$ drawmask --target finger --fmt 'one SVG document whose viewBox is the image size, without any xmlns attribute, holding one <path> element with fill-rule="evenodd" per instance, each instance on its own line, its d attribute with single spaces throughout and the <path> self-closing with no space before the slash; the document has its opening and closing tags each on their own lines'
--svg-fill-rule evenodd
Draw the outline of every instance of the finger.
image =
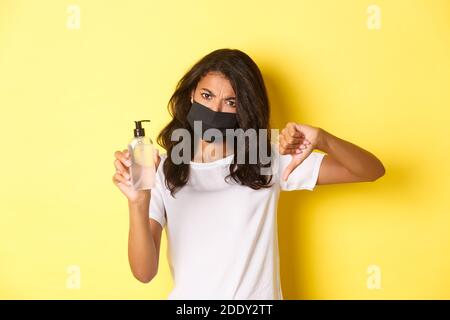
<svg viewBox="0 0 450 320">
<path fill-rule="evenodd" d="M 116 158 L 117 159 L 123 163 L 126 167 L 130 167 L 131 165 L 131 161 L 126 155 L 125 157 L 125 153 L 120 151 L 116 151 L 114 154 Z"/>
<path fill-rule="evenodd" d="M 296 148 L 294 147 L 298 144 L 293 144 L 289 143 L 285 135 L 281 135 L 279 139 L 279 143 L 286 149 L 291 149 Z"/>
<path fill-rule="evenodd" d="M 300 153 L 292 156 L 294 161 L 295 161 L 299 164 L 300 164 L 311 154 L 313 149 L 310 147 L 308 147 Z"/>
<path fill-rule="evenodd" d="M 303 151 L 302 154 L 294 155 L 293 154 L 292 159 L 291 161 L 286 168 L 283 174 L 283 179 L 286 181 L 291 173 L 296 168 L 308 157 L 311 152 L 309 151 Z"/>
<path fill-rule="evenodd" d="M 159 150 L 157 149 L 155 149 L 154 157 L 155 169 L 157 169 L 161 160 L 159 153 Z"/>
<path fill-rule="evenodd" d="M 130 178 L 128 168 L 125 167 L 120 161 L 116 159 L 114 162 L 115 168 L 116 166 L 116 171 L 120 173 L 127 179 L 129 179 Z"/>
<path fill-rule="evenodd" d="M 125 179 L 120 173 L 116 172 L 113 176 L 113 183 L 117 185 L 121 184 L 131 186 L 131 181 Z"/>
<path fill-rule="evenodd" d="M 285 137 L 285 140 L 288 142 L 286 143 L 293 144 L 300 144 L 304 142 L 304 137 L 294 137 L 289 135 Z"/>
<path fill-rule="evenodd" d="M 291 137 L 301 138 L 305 136 L 303 134 L 300 130 L 296 129 L 299 127 L 294 123 L 289 123 L 286 128 L 288 132 Z"/>
<path fill-rule="evenodd" d="M 304 149 L 310 144 L 304 140 L 299 141 L 301 142 L 296 142 L 290 143 L 284 138 L 283 142 L 283 146 L 287 149 L 289 149 L 293 151 Z"/>
<path fill-rule="evenodd" d="M 310 144 L 303 144 L 301 145 L 295 150 L 295 154 L 298 155 L 306 153 L 309 153 L 312 148 L 312 145 Z"/>
<path fill-rule="evenodd" d="M 309 145 L 307 144 L 302 144 L 298 146 L 295 151 L 296 154 L 301 153 L 309 147 Z"/>
<path fill-rule="evenodd" d="M 292 136 L 286 128 L 285 128 L 278 137 L 280 140 L 280 137 L 282 137 L 289 143 L 296 143 L 303 142 L 305 138 L 303 137 L 305 136 L 297 137 L 296 135 Z"/>
<path fill-rule="evenodd" d="M 293 123 L 288 123 L 284 129 L 283 128 L 279 135 L 279 136 L 283 136 L 286 138 L 302 138 L 303 136 L 303 134 L 296 131 L 295 127 Z"/>
<path fill-rule="evenodd" d="M 281 147 L 282 147 L 284 151 L 291 153 L 295 152 L 295 150 L 301 145 L 299 144 L 289 144 L 284 136 L 280 136 L 279 142 Z"/>
<path fill-rule="evenodd" d="M 282 155 L 290 154 L 293 152 L 285 149 L 284 148 L 280 143 L 279 148 L 279 153 Z"/>
<path fill-rule="evenodd" d="M 295 154 L 295 150 L 293 149 L 288 149 L 284 148 L 282 144 L 280 144 L 279 147 L 279 153 L 283 155 L 290 154 Z"/>
<path fill-rule="evenodd" d="M 288 165 L 285 169 L 283 175 L 283 180 L 286 181 L 291 173 L 298 165 L 295 160 L 294 158 Z"/>
</svg>

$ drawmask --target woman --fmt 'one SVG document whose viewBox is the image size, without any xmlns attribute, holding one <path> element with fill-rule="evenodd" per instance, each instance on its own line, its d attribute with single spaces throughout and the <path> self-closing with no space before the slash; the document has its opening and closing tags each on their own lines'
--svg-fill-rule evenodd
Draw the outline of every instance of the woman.
<svg viewBox="0 0 450 320">
<path fill-rule="evenodd" d="M 269 132 L 269 103 L 263 79 L 259 69 L 249 56 L 239 50 L 221 49 L 212 52 L 200 60 L 183 76 L 169 102 L 169 112 L 173 118 L 158 136 L 158 143 L 168 152 L 160 157 L 156 153 L 156 185 L 152 190 L 133 191 L 129 176 L 130 159 L 127 151 L 116 151 L 114 183 L 128 199 L 130 225 L 128 243 L 129 263 L 134 276 L 141 282 L 148 283 L 157 275 L 162 229 L 166 228 L 169 263 L 175 286 L 167 299 L 283 299 L 279 274 L 276 211 L 280 190 L 313 190 L 316 185 L 369 181 L 373 181 L 384 175 L 385 170 L 381 162 L 368 151 L 334 136 L 321 128 L 291 122 L 281 131 L 277 144 L 272 144 Z M 237 137 L 229 134 L 232 129 L 256 132 L 256 138 L 237 144 Z M 268 146 L 270 174 L 262 171 L 266 168 L 261 151 Z M 188 132 L 192 140 L 177 141 L 174 136 L 181 131 Z M 212 138 L 205 135 L 205 129 L 214 129 L 220 133 Z M 187 157 L 188 161 L 179 161 L 180 156 Z M 204 125 L 199 131 L 196 122 Z"/>
</svg>

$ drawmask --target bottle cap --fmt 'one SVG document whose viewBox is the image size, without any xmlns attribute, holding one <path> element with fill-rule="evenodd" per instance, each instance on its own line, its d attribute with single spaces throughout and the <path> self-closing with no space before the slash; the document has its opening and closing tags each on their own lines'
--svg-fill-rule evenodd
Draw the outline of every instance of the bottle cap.
<svg viewBox="0 0 450 320">
<path fill-rule="evenodd" d="M 142 120 L 138 121 L 135 121 L 135 124 L 136 128 L 134 130 L 134 137 L 141 137 L 145 136 L 145 132 L 144 128 L 142 128 L 141 122 L 150 122 L 150 120 Z"/>
</svg>

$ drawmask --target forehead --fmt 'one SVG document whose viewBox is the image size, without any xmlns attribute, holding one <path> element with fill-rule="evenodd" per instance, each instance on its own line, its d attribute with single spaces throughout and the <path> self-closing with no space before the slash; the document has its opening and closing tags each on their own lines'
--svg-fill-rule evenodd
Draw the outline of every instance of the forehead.
<svg viewBox="0 0 450 320">
<path fill-rule="evenodd" d="M 197 86 L 198 91 L 203 88 L 207 88 L 216 94 L 231 95 L 235 94 L 230 82 L 223 74 L 216 72 L 210 72 L 201 78 Z"/>
</svg>

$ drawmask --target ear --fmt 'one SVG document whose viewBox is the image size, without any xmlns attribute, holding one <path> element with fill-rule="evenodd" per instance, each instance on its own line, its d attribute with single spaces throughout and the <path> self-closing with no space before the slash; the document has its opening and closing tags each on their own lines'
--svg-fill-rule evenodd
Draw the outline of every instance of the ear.
<svg viewBox="0 0 450 320">
<path fill-rule="evenodd" d="M 191 95 L 191 103 L 193 103 L 193 99 L 195 92 L 195 90 L 196 89 L 192 90 Z"/>
</svg>

